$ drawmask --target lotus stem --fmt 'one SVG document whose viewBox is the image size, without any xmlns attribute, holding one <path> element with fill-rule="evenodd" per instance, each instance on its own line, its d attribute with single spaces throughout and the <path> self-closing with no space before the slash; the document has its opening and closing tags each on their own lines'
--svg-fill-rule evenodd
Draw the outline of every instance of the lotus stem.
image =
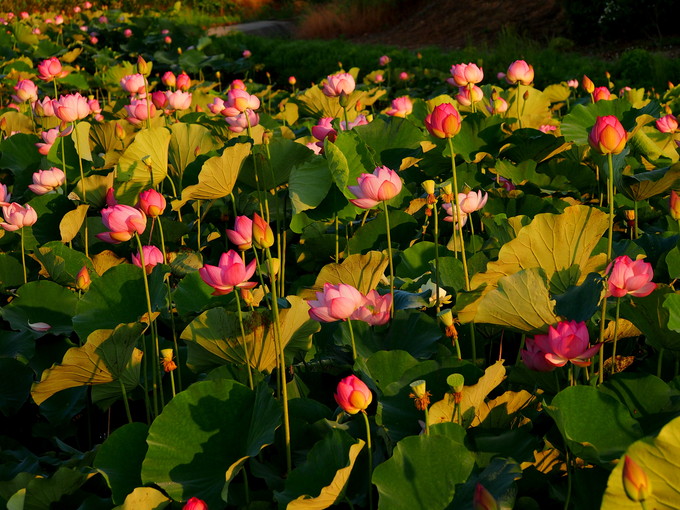
<svg viewBox="0 0 680 510">
<path fill-rule="evenodd" d="M 246 362 L 248 376 L 249 386 L 251 390 L 255 388 L 254 387 L 249 352 L 246 340 L 246 336 L 244 327 L 243 322 L 243 318 L 241 304 L 239 294 L 239 289 L 235 287 L 234 293 L 236 300 L 237 307 L 238 313 L 239 324 L 241 332 L 242 341 Z"/>
<path fill-rule="evenodd" d="M 353 331 L 352 320 L 348 317 L 347 322 L 350 333 L 352 352 L 353 358 L 353 362 L 355 362 L 357 357 L 354 332 Z"/>
<path fill-rule="evenodd" d="M 123 401 L 127 418 L 128 419 L 128 423 L 133 423 L 126 390 L 123 380 L 120 378 L 118 378 L 123 398 Z"/>
<path fill-rule="evenodd" d="M 438 215 L 438 211 L 435 203 L 435 207 L 433 208 L 434 218 L 434 232 L 435 254 L 435 272 L 436 310 L 438 312 L 440 311 L 439 282 L 439 234 Z"/>
<path fill-rule="evenodd" d="M 20 235 L 21 247 L 21 253 L 22 263 L 23 273 L 24 283 L 27 283 L 27 273 L 25 257 L 25 248 L 24 231 L 25 227 L 23 227 L 22 226 Z"/>
<path fill-rule="evenodd" d="M 386 229 L 387 238 L 388 254 L 389 265 L 390 275 L 390 292 L 392 300 L 391 315 L 392 319 L 394 316 L 395 305 L 394 292 L 394 275 L 393 260 L 391 238 L 390 228 L 389 215 L 388 209 L 386 201 L 382 201 L 385 215 Z"/>
<path fill-rule="evenodd" d="M 617 365 L 616 360 L 616 356 L 618 336 L 618 328 L 620 313 L 619 315 L 620 310 L 620 306 L 621 298 L 617 296 L 615 316 L 614 331 L 613 345 L 612 358 L 612 366 L 611 371 L 613 375 L 616 371 Z"/>
<path fill-rule="evenodd" d="M 200 254 L 201 248 L 201 200 L 197 200 L 197 250 Z"/>
<path fill-rule="evenodd" d="M 613 158 L 611 153 L 607 154 L 609 176 L 608 181 L 608 194 L 609 216 L 608 244 L 607 247 L 607 261 L 608 263 L 612 261 L 613 235 L 614 207 L 614 184 L 613 186 L 614 179 Z"/>
<path fill-rule="evenodd" d="M 76 122 L 74 122 L 73 125 L 76 141 L 76 150 L 79 166 L 81 183 L 82 187 L 83 202 L 87 202 L 86 187 L 84 179 L 84 172 L 83 168 L 82 159 L 79 152 L 80 147 L 80 143 L 78 131 Z M 84 226 L 84 246 L 85 256 L 89 259 L 89 246 L 87 217 L 85 217 Z"/>
<path fill-rule="evenodd" d="M 659 351 L 659 355 L 657 363 L 657 377 L 661 378 L 662 369 L 663 363 L 663 358 L 665 349 L 660 347 Z"/>
<path fill-rule="evenodd" d="M 335 263 L 338 264 L 339 262 L 339 219 L 337 214 L 338 213 L 334 214 L 335 234 Z"/>
<path fill-rule="evenodd" d="M 638 219 L 638 202 L 636 199 L 634 202 L 634 216 L 633 235 L 633 239 L 637 239 L 639 235 L 638 224 L 639 224 Z"/>
<path fill-rule="evenodd" d="M 373 462 L 372 455 L 372 445 L 371 438 L 370 423 L 367 415 L 364 409 L 360 412 L 363 416 L 366 430 L 367 443 L 368 461 L 368 488 L 369 510 L 373 510 L 372 480 L 372 466 Z"/>
<path fill-rule="evenodd" d="M 566 454 L 567 481 L 567 492 L 565 501 L 564 510 L 568 510 L 570 505 L 571 496 L 572 490 L 572 474 L 571 457 L 568 450 L 568 446 L 565 446 Z"/>
</svg>

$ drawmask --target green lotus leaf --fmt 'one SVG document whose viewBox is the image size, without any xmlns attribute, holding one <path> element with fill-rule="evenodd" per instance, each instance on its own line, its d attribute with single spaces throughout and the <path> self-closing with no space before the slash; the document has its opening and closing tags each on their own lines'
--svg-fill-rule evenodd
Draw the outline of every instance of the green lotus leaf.
<svg viewBox="0 0 680 510">
<path fill-rule="evenodd" d="M 171 134 L 168 154 L 170 167 L 172 175 L 179 179 L 188 165 L 195 160 L 198 154 L 204 154 L 216 148 L 217 144 L 206 127 L 198 124 L 190 124 L 179 122 L 171 126 Z"/>
<path fill-rule="evenodd" d="M 675 418 L 662 428 L 656 437 L 649 436 L 635 442 L 628 447 L 625 453 L 644 471 L 648 478 L 651 486 L 651 495 L 646 501 L 647 508 L 654 508 L 660 510 L 675 510 L 679 508 L 678 501 L 678 487 L 680 487 L 680 418 Z M 623 486 L 623 456 L 609 476 L 601 507 L 602 510 L 632 510 L 641 508 L 640 503 L 632 501 L 626 496 Z"/>
<path fill-rule="evenodd" d="M 126 497 L 122 505 L 115 507 L 114 510 L 161 510 L 170 504 L 171 500 L 158 490 L 150 487 L 138 487 Z"/>
<path fill-rule="evenodd" d="M 73 131 L 70 135 L 74 144 L 78 156 L 83 160 L 92 161 L 92 155 L 90 147 L 90 130 L 91 126 L 88 122 L 80 121 L 82 122 L 77 122 Z"/>
<path fill-rule="evenodd" d="M 525 128 L 529 127 L 537 129 L 542 125 L 548 123 L 552 117 L 550 109 L 550 98 L 541 91 L 530 86 L 519 85 L 510 89 L 507 99 L 508 105 L 506 116 L 510 118 L 518 119 L 518 122 L 513 125 L 514 128 L 520 127 Z"/>
<path fill-rule="evenodd" d="M 680 351 L 680 300 L 672 287 L 660 283 L 651 294 L 643 298 L 627 299 L 622 299 L 620 308 L 622 316 L 635 324 L 645 336 L 648 344 L 657 349 L 667 349 L 673 351 Z"/>
<path fill-rule="evenodd" d="M 193 497 L 204 499 L 210 508 L 222 508 L 227 498 L 229 485 L 248 459 L 255 456 L 265 447 L 273 442 L 275 429 L 279 426 L 282 412 L 279 406 L 266 386 L 260 386 L 254 391 L 232 380 L 209 380 L 195 383 L 171 400 L 151 425 L 147 441 L 149 448 L 142 466 L 142 482 L 155 484 L 173 499 L 183 501 Z"/>
<path fill-rule="evenodd" d="M 82 472 L 78 469 L 62 466 L 49 477 L 37 476 L 27 476 L 21 490 L 8 501 L 7 508 L 11 510 L 43 510 L 57 504 L 64 496 L 74 494 L 89 479 L 96 474 L 92 473 L 88 474 Z"/>
<path fill-rule="evenodd" d="M 0 373 L 4 374 L 0 381 L 0 411 L 5 417 L 10 416 L 17 412 L 27 399 L 30 393 L 30 388 L 33 381 L 33 370 L 27 365 L 17 360 L 10 358 L 0 358 Z"/>
<path fill-rule="evenodd" d="M 302 164 L 292 168 L 289 179 L 289 194 L 294 214 L 317 207 L 323 200 L 326 196 L 332 184 L 332 178 L 326 159 L 320 157 L 308 160 Z"/>
<path fill-rule="evenodd" d="M 618 174 L 619 179 L 616 185 L 619 190 L 630 199 L 638 201 L 645 200 L 651 197 L 665 193 L 667 190 L 676 188 L 680 177 L 680 164 L 676 164 L 672 166 L 656 170 L 646 171 L 632 175 Z M 676 150 L 675 154 L 678 154 Z"/>
<path fill-rule="evenodd" d="M 271 190 L 287 183 L 294 168 L 308 161 L 322 159 L 315 157 L 314 153 L 303 144 L 281 137 L 273 137 L 267 145 L 258 145 L 253 149 L 254 155 L 246 160 L 243 168 L 239 175 L 239 182 L 244 182 L 253 189 L 261 188 L 265 190 Z M 255 178 L 254 158 L 257 158 L 257 182 Z"/>
</svg>

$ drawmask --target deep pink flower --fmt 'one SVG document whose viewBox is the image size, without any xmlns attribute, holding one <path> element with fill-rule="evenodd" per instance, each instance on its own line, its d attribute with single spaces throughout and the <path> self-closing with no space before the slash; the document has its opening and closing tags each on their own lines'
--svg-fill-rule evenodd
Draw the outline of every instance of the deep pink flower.
<svg viewBox="0 0 680 510">
<path fill-rule="evenodd" d="M 440 138 L 450 138 L 454 136 L 460 131 L 461 125 L 461 118 L 459 113 L 453 105 L 449 103 L 444 103 L 435 107 L 432 113 L 426 116 L 424 122 L 427 129 L 433 136 Z"/>
<path fill-rule="evenodd" d="M 358 199 L 349 199 L 353 204 L 364 209 L 370 209 L 376 206 L 380 202 L 392 199 L 400 193 L 402 188 L 402 181 L 398 174 L 385 166 L 381 166 L 376 168 L 372 174 L 363 173 L 357 179 L 358 185 L 354 186 L 348 186 L 348 188 Z"/>
<path fill-rule="evenodd" d="M 139 196 L 138 208 L 142 210 L 148 217 L 156 217 L 162 215 L 166 205 L 166 200 L 163 195 L 154 189 L 148 189 L 148 190 L 141 192 Z"/>
<path fill-rule="evenodd" d="M 254 258 L 246 267 L 239 253 L 233 250 L 227 252 L 222 254 L 219 261 L 218 266 L 206 265 L 199 269 L 199 274 L 205 283 L 209 285 L 215 289 L 212 295 L 221 295 L 230 293 L 236 288 L 252 289 L 257 283 L 248 281 L 254 274 L 256 267 L 256 262 Z"/>
<path fill-rule="evenodd" d="M 602 86 L 594 89 L 593 94 L 594 103 L 595 102 L 603 100 L 608 100 L 612 99 L 611 93 L 607 87 Z"/>
<path fill-rule="evenodd" d="M 379 58 L 379 65 L 384 67 L 385 66 L 391 62 L 391 58 L 389 56 L 385 55 L 384 55 Z"/>
<path fill-rule="evenodd" d="M 534 338 L 526 338 L 525 347 L 521 352 L 521 356 L 524 363 L 529 369 L 542 372 L 554 370 L 555 366 L 546 360 L 545 355 L 546 354 L 539 346 L 539 344 L 545 345 L 547 341 L 547 335 L 538 335 Z M 538 341 L 539 337 L 543 339 Z"/>
<path fill-rule="evenodd" d="M 150 274 L 154 267 L 158 264 L 162 264 L 164 260 L 162 252 L 155 246 L 147 246 L 142 247 L 144 258 L 145 270 L 147 274 Z M 133 264 L 141 268 L 142 266 L 139 252 L 135 254 L 132 254 L 131 258 Z"/>
<path fill-rule="evenodd" d="M 349 318 L 353 320 L 360 320 L 373 326 L 386 324 L 389 320 L 392 306 L 392 295 L 389 293 L 381 296 L 376 290 L 371 290 L 365 297 L 364 304 L 355 310 Z"/>
<path fill-rule="evenodd" d="M 350 375 L 339 382 L 336 392 L 334 395 L 336 401 L 341 408 L 349 414 L 356 414 L 361 411 L 365 411 L 372 402 L 372 394 L 367 385 L 354 375 Z"/>
<path fill-rule="evenodd" d="M 534 79 L 534 70 L 532 66 L 528 64 L 523 60 L 517 60 L 510 65 L 505 76 L 506 81 L 511 84 L 520 83 L 523 85 L 530 85 Z"/>
<path fill-rule="evenodd" d="M 108 207 L 102 210 L 102 221 L 104 226 L 110 231 L 96 234 L 96 237 L 105 242 L 115 244 L 130 240 L 136 233 L 141 235 L 144 231 L 146 227 L 146 216 L 144 212 L 134 207 L 122 204 L 117 204 L 111 207 Z"/>
<path fill-rule="evenodd" d="M 202 500 L 195 497 L 191 497 L 184 506 L 182 510 L 208 510 L 208 505 Z"/>
<path fill-rule="evenodd" d="M 333 285 L 326 282 L 323 292 L 316 292 L 316 300 L 309 300 L 308 303 L 310 307 L 309 314 L 311 318 L 320 322 L 333 322 L 339 320 L 344 320 L 351 317 L 355 310 L 364 304 L 365 298 L 357 289 L 350 285 L 346 284 L 342 284 Z"/>
<path fill-rule="evenodd" d="M 250 50 L 246 49 L 242 52 L 242 57 L 247 59 L 251 57 L 252 56 L 252 52 Z"/>
<path fill-rule="evenodd" d="M 455 84 L 459 87 L 466 87 L 470 84 L 474 85 L 482 81 L 484 76 L 483 70 L 473 63 L 461 64 L 453 65 L 450 71 Z"/>
<path fill-rule="evenodd" d="M 79 93 L 65 95 L 60 96 L 59 100 L 52 101 L 55 114 L 58 118 L 64 122 L 73 122 L 84 119 L 90 114 L 90 108 L 88 104 L 88 100 Z"/>
<path fill-rule="evenodd" d="M 189 89 L 191 85 L 191 80 L 189 76 L 184 72 L 181 72 L 176 78 L 176 85 L 177 89 L 184 91 L 190 90 Z"/>
<path fill-rule="evenodd" d="M 128 38 L 132 37 L 133 33 L 134 32 L 130 29 L 128 28 L 123 31 L 124 37 Z"/>
<path fill-rule="evenodd" d="M 235 245 L 239 250 L 244 251 L 249 249 L 252 247 L 253 227 L 253 221 L 246 216 L 237 216 L 235 220 L 234 229 L 226 229 L 226 234 L 230 242 Z"/>
<path fill-rule="evenodd" d="M 244 92 L 247 88 L 245 84 L 242 80 L 238 79 L 234 79 L 230 84 L 229 86 L 229 90 L 233 90 L 237 89 L 244 90 Z"/>
<path fill-rule="evenodd" d="M 393 99 L 391 103 L 391 108 L 385 112 L 388 115 L 403 118 L 412 113 L 413 107 L 412 102 L 408 96 L 404 96 Z"/>
<path fill-rule="evenodd" d="M 48 193 L 63 185 L 65 180 L 65 174 L 60 168 L 53 167 L 48 170 L 40 170 L 32 175 L 33 184 L 31 184 L 27 187 L 37 195 L 43 195 Z"/>
<path fill-rule="evenodd" d="M 534 339 L 538 348 L 545 352 L 545 358 L 549 363 L 559 367 L 563 366 L 568 362 L 584 367 L 591 364 L 590 358 L 596 354 L 602 345 L 597 343 L 594 347 L 589 347 L 589 334 L 586 326 L 584 322 L 569 321 L 564 321 L 557 324 L 557 327 L 550 326 L 547 335 L 538 335 Z"/>
<path fill-rule="evenodd" d="M 168 97 L 167 93 L 161 90 L 157 90 L 151 93 L 151 101 L 155 107 L 159 110 L 163 110 L 168 104 Z"/>
<path fill-rule="evenodd" d="M 668 114 L 656 120 L 655 123 L 656 126 L 659 131 L 665 133 L 675 133 L 678 129 L 678 121 L 676 117 L 672 114 Z"/>
<path fill-rule="evenodd" d="M 332 125 L 333 117 L 322 117 L 318 122 L 311 130 L 312 134 L 317 140 L 322 141 L 326 138 L 330 136 L 329 141 L 334 142 L 337 136 L 337 132 Z"/>
<path fill-rule="evenodd" d="M 588 140 L 591 147 L 601 154 L 618 154 L 622 152 L 626 144 L 628 134 L 616 116 L 611 115 L 607 116 L 597 117 L 594 125 L 589 134 Z"/>
<path fill-rule="evenodd" d="M 481 483 L 477 482 L 473 496 L 473 510 L 499 510 L 500 508 L 497 502 L 493 496 Z"/>
<path fill-rule="evenodd" d="M 640 259 L 634 261 L 629 257 L 624 255 L 618 257 L 608 266 L 606 271 L 609 275 L 608 282 L 608 291 L 607 295 L 619 298 L 628 295 L 639 297 L 643 297 L 647 296 L 656 289 L 656 284 L 651 281 L 654 275 L 654 272 L 651 264 Z"/>
<path fill-rule="evenodd" d="M 15 231 L 27 226 L 33 225 L 37 220 L 37 212 L 28 204 L 24 207 L 14 201 L 13 203 L 2 207 L 2 213 L 4 221 L 0 223 L 0 227 L 7 231 Z"/>
<path fill-rule="evenodd" d="M 62 78 L 68 75 L 68 72 L 63 70 L 61 63 L 57 57 L 50 57 L 50 58 L 43 60 L 37 67 L 39 73 L 38 77 L 42 80 L 50 82 L 56 78 Z"/>
<path fill-rule="evenodd" d="M 343 93 L 347 95 L 351 94 L 355 90 L 356 84 L 353 76 L 348 73 L 338 73 L 333 75 L 329 75 L 326 82 L 323 87 L 323 93 L 329 97 L 338 97 Z"/>
</svg>

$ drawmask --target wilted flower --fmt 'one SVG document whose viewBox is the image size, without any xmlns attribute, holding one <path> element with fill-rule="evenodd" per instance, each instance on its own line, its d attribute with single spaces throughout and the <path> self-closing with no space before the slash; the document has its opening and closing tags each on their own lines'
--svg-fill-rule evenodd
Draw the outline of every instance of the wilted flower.
<svg viewBox="0 0 680 510">
<path fill-rule="evenodd" d="M 336 392 L 334 395 L 336 401 L 341 408 L 349 414 L 356 414 L 361 411 L 365 411 L 372 402 L 372 394 L 367 385 L 354 375 L 350 375 L 339 382 Z"/>
</svg>

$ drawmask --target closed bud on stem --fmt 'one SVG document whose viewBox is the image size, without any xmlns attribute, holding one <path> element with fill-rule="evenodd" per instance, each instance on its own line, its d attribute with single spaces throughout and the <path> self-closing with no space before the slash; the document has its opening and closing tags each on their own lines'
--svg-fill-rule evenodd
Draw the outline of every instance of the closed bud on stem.
<svg viewBox="0 0 680 510">
<path fill-rule="evenodd" d="M 645 471 L 629 456 L 625 454 L 624 459 L 624 464 L 622 474 L 623 487 L 627 497 L 632 501 L 637 502 L 642 502 L 648 499 L 652 492 L 652 488 L 648 477 Z"/>
<path fill-rule="evenodd" d="M 83 267 L 78 273 L 76 277 L 76 289 L 83 291 L 88 289 L 91 283 L 91 280 L 87 266 L 83 266 Z"/>
<path fill-rule="evenodd" d="M 349 98 L 346 92 L 342 91 L 339 96 L 339 103 L 341 107 L 345 108 L 348 106 L 349 102 Z"/>
<path fill-rule="evenodd" d="M 144 59 L 141 55 L 139 55 L 137 61 L 137 71 L 138 73 L 143 75 L 144 76 L 148 76 L 150 72 L 150 67 L 151 67 Z"/>
<path fill-rule="evenodd" d="M 117 139 L 122 140 L 125 138 L 125 131 L 121 124 L 119 123 L 115 123 L 115 135 Z"/>
</svg>

